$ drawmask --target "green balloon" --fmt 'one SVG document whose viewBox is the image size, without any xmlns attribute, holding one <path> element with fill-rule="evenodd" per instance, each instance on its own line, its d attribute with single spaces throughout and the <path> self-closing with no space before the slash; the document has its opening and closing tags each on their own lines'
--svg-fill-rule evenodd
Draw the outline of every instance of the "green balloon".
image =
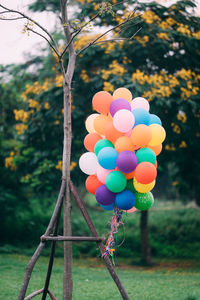
<svg viewBox="0 0 200 300">
<path fill-rule="evenodd" d="M 154 202 L 154 198 L 152 193 L 150 192 L 146 192 L 148 193 L 135 193 L 136 201 L 135 207 L 139 210 L 147 210 L 152 206 Z"/>
<path fill-rule="evenodd" d="M 135 188 L 134 187 L 133 183 L 133 179 L 129 179 L 131 180 L 127 180 L 127 184 L 126 189 L 127 189 L 133 192 L 133 193 L 137 192 Z"/>
<path fill-rule="evenodd" d="M 113 171 L 109 173 L 106 178 L 106 185 L 107 187 L 111 192 L 118 193 L 124 190 L 126 186 L 127 182 L 125 175 L 123 174 L 119 171 Z"/>
<path fill-rule="evenodd" d="M 142 162 L 149 162 L 153 164 L 154 165 L 156 161 L 156 156 L 154 152 L 154 151 L 149 148 L 143 148 L 139 149 L 136 153 L 136 155 L 138 159 L 138 164 Z"/>
<path fill-rule="evenodd" d="M 114 149 L 114 145 L 108 140 L 106 139 L 102 139 L 100 140 L 95 144 L 94 151 L 97 156 L 99 152 L 102 148 L 107 147 L 113 147 Z"/>
</svg>

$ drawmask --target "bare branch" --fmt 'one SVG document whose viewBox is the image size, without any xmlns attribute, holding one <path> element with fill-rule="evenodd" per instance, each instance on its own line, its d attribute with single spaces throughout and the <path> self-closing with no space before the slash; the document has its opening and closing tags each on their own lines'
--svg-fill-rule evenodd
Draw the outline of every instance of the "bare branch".
<svg viewBox="0 0 200 300">
<path fill-rule="evenodd" d="M 11 20 L 15 20 L 24 19 L 24 17 L 8 18 L 6 18 L 0 17 L 0 20 L 7 20 L 5 21 Z"/>
<path fill-rule="evenodd" d="M 53 37 L 48 31 L 48 30 L 41 25 L 36 21 L 29 17 L 25 14 L 21 12 L 16 10 L 10 9 L 6 7 L 1 4 L 0 3 L 0 7 L 4 9 L 5 10 L 6 10 L 5 14 L 7 12 L 19 14 L 19 15 L 35 24 L 37 26 L 43 31 L 47 34 L 52 41 L 55 46 L 56 52 L 59 57 L 60 53 L 56 42 Z"/>
<path fill-rule="evenodd" d="M 77 53 L 77 56 L 91 46 L 96 45 L 94 44 L 108 33 L 115 30 L 116 29 L 123 26 L 125 24 L 133 20 L 134 19 L 133 14 L 124 21 L 119 24 L 116 25 L 106 31 L 100 35 L 95 39 L 91 42 L 89 43 L 84 47 Z M 127 39 L 132 39 L 134 35 L 129 38 Z"/>
</svg>

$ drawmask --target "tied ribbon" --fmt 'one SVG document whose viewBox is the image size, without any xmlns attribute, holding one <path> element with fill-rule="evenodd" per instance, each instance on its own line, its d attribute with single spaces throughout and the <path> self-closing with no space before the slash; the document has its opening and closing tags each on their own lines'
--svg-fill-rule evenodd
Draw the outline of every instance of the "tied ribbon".
<svg viewBox="0 0 200 300">
<path fill-rule="evenodd" d="M 118 231 L 118 228 L 119 226 L 122 222 L 122 215 L 123 211 L 116 207 L 114 207 L 112 219 L 111 224 L 111 230 L 108 237 L 106 244 L 104 248 L 104 252 L 102 256 L 103 257 L 107 257 L 105 256 L 110 255 L 112 259 L 114 265 L 114 255 L 116 251 L 115 250 L 115 235 Z"/>
</svg>

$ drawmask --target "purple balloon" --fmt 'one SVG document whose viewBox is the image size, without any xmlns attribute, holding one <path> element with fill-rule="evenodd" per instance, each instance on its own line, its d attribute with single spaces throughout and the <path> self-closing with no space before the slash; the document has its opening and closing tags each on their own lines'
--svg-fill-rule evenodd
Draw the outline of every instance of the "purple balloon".
<svg viewBox="0 0 200 300">
<path fill-rule="evenodd" d="M 103 185 L 99 187 L 98 187 L 95 194 L 95 197 L 98 203 L 104 205 L 109 205 L 113 203 L 114 203 L 116 195 L 116 194 L 110 191 L 106 186 L 107 185 Z"/>
<path fill-rule="evenodd" d="M 133 172 L 138 164 L 138 159 L 135 153 L 131 151 L 125 150 L 127 151 L 123 151 L 118 155 L 117 160 L 116 162 L 117 166 L 121 172 L 125 173 L 129 173 Z"/>
<path fill-rule="evenodd" d="M 116 112 L 122 109 L 126 109 L 130 111 L 131 111 L 131 107 L 130 103 L 126 100 L 122 98 L 119 98 L 115 100 L 111 103 L 110 108 L 110 113 L 112 116 L 113 117 Z"/>
</svg>

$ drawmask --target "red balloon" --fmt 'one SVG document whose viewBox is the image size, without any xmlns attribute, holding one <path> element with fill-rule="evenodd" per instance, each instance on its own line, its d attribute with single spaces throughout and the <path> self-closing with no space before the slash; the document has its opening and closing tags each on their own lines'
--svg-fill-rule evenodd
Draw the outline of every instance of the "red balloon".
<svg viewBox="0 0 200 300">
<path fill-rule="evenodd" d="M 142 162 L 136 167 L 135 172 L 135 178 L 137 181 L 138 182 L 142 184 L 148 184 L 152 182 L 156 177 L 157 175 L 157 171 L 155 166 L 149 162 Z"/>
<path fill-rule="evenodd" d="M 87 135 L 86 136 L 84 140 L 84 145 L 87 150 L 91 152 L 94 152 L 94 147 L 98 140 L 99 142 L 99 140 L 103 138 L 97 133 L 90 133 Z"/>
<path fill-rule="evenodd" d="M 85 184 L 87 191 L 92 194 L 96 194 L 95 193 L 98 187 L 100 187 L 102 184 L 103 186 L 102 182 L 99 181 L 96 175 L 91 175 L 87 177 Z"/>
</svg>

